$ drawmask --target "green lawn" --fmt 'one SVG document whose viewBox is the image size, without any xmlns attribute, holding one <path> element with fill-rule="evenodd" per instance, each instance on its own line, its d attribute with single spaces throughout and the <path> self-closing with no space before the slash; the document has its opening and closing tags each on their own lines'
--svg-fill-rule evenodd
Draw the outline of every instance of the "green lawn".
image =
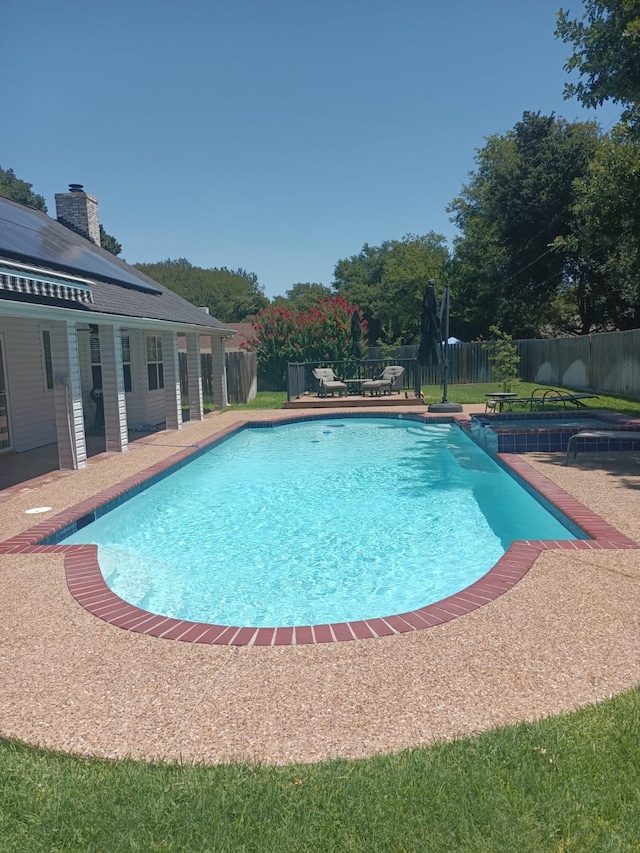
<svg viewBox="0 0 640 853">
<path fill-rule="evenodd" d="M 468 404 L 485 402 L 487 394 L 501 390 L 499 383 L 477 383 L 479 384 L 449 385 L 447 396 L 449 401 Z M 597 409 L 606 409 L 622 413 L 629 416 L 640 417 L 640 400 L 630 398 L 616 397 L 600 394 L 597 398 L 582 401 L 588 408 Z M 531 396 L 535 389 L 546 388 L 555 388 L 560 390 L 562 386 L 547 386 L 533 383 L 519 382 L 515 390 L 519 396 L 525 398 Z M 440 401 L 442 397 L 442 388 L 438 386 L 423 386 L 422 390 L 427 403 Z M 557 404 L 547 404 L 545 411 L 560 411 L 561 407 Z M 528 411 L 528 405 L 515 405 L 513 411 Z M 537 411 L 541 410 L 541 406 L 536 406 Z M 573 404 L 569 404 L 568 408 L 573 408 Z"/>
<path fill-rule="evenodd" d="M 640 688 L 600 704 L 534 724 L 524 724 L 449 743 L 358 761 L 335 761 L 278 768 L 240 764 L 211 768 L 77 759 L 8 742 L 0 743 L 0 850 L 30 853 L 151 851 L 251 851 L 259 853 L 298 851 L 361 851 L 365 853 L 476 851 L 515 853 L 600 853 L 640 850 Z"/>
<path fill-rule="evenodd" d="M 473 403 L 484 404 L 487 394 L 500 390 L 499 383 L 477 383 L 479 384 L 449 385 L 447 396 L 449 401 L 469 404 Z M 640 401 L 626 398 L 599 395 L 599 398 L 583 401 L 587 407 L 597 409 L 607 409 L 631 416 L 640 417 Z M 236 404 L 228 407 L 232 410 L 255 409 L 278 409 L 282 407 L 287 398 L 286 392 L 258 392 L 256 399 L 246 404 Z M 442 398 L 442 388 L 438 386 L 423 386 L 422 390 L 426 403 L 439 402 Z M 559 388 L 561 386 L 544 386 L 534 383 L 519 382 L 516 391 L 520 397 L 529 397 L 535 389 L 550 387 Z M 560 411 L 558 404 L 548 404 L 546 411 Z M 528 411 L 528 406 L 516 406 L 513 411 Z"/>
<path fill-rule="evenodd" d="M 287 391 L 259 391 L 255 399 L 248 403 L 240 404 L 231 404 L 228 409 L 234 410 L 257 409 L 280 409 L 287 400 Z"/>
<path fill-rule="evenodd" d="M 278 768 L 238 764 L 210 768 L 78 759 L 0 740 L 0 852 L 21 853 L 116 853 L 134 851 L 291 853 L 356 853 L 448 853 L 455 850 L 488 853 L 615 853 L 640 850 L 640 687 L 600 704 L 533 724 L 524 724 L 453 742 L 360 761 L 335 761 Z M 448 399 L 458 402 L 484 402 L 484 394 L 498 388 L 494 385 L 450 386 Z M 639 401 L 602 397 L 587 404 L 640 416 Z M 244 408 L 280 408 L 287 395 L 269 391 Z M 441 399 L 440 387 L 424 387 L 427 402 Z M 536 386 L 522 382 L 517 392 L 526 397 Z"/>
</svg>

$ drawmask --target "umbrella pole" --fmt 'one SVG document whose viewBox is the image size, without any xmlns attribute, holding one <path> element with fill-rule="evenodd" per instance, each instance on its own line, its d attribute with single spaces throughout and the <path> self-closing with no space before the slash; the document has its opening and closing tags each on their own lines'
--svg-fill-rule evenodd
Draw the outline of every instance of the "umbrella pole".
<svg viewBox="0 0 640 853">
<path fill-rule="evenodd" d="M 443 346 L 443 396 L 442 403 L 447 403 L 448 377 L 448 348 L 449 326 L 449 285 L 447 284 L 444 289 L 443 300 L 443 307 L 445 323 L 445 330 Z"/>
<path fill-rule="evenodd" d="M 445 333 L 444 342 L 441 340 L 441 350 L 443 354 L 442 363 L 442 372 L 443 398 L 441 403 L 430 404 L 428 408 L 429 412 L 441 413 L 462 412 L 462 406 L 458 403 L 448 402 L 447 398 L 448 384 L 448 348 L 449 326 L 449 286 L 445 285 L 441 306 L 440 315 L 441 329 L 443 317 L 445 322 Z"/>
</svg>

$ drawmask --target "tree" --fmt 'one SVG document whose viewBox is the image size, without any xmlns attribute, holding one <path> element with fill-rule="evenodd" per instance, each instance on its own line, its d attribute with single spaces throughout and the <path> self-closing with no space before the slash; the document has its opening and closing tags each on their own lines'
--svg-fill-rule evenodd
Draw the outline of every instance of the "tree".
<svg viewBox="0 0 640 853">
<path fill-rule="evenodd" d="M 576 278 L 581 310 L 590 320 L 590 328 L 627 330 L 640 327 L 640 251 L 637 244 L 640 230 L 640 138 L 620 127 L 602 142 L 584 178 L 575 183 L 576 198 L 573 208 L 575 227 L 571 248 L 576 259 Z"/>
<path fill-rule="evenodd" d="M 250 319 L 259 311 L 268 305 L 269 301 L 259 285 L 257 276 L 242 269 L 231 271 L 225 267 L 206 269 L 194 266 L 187 260 L 185 258 L 154 263 L 141 263 L 134 265 L 139 269 L 154 279 L 197 306 L 207 307 L 211 315 L 224 322 L 240 322 Z"/>
<path fill-rule="evenodd" d="M 18 179 L 12 169 L 5 170 L 0 167 L 0 195 L 39 210 L 44 213 L 48 212 L 44 197 L 33 192 L 31 184 Z M 105 232 L 103 226 L 100 224 L 100 238 L 102 247 L 116 256 L 120 254 L 122 250 L 120 243 L 113 237 Z"/>
<path fill-rule="evenodd" d="M 636 129 L 640 129 L 640 6 L 637 0 L 585 0 L 585 12 L 580 20 L 570 20 L 568 10 L 562 9 L 558 12 L 556 34 L 563 42 L 573 45 L 574 52 L 565 65 L 566 71 L 577 71 L 586 79 L 565 85 L 565 98 L 577 97 L 584 106 L 594 108 L 609 100 L 625 106 L 622 119 Z"/>
<path fill-rule="evenodd" d="M 506 393 L 513 392 L 518 383 L 518 368 L 520 361 L 517 346 L 513 342 L 512 336 L 502 332 L 497 326 L 492 325 L 489 330 L 492 339 L 482 345 L 487 352 L 494 380 L 501 383 L 502 391 Z"/>
<path fill-rule="evenodd" d="M 304 311 L 308 311 L 319 302 L 325 300 L 333 295 L 331 288 L 318 283 L 296 283 L 291 288 L 286 291 L 284 296 L 278 296 L 273 299 L 275 304 L 285 304 L 290 308 Z"/>
<path fill-rule="evenodd" d="M 462 234 L 454 242 L 454 257 L 450 268 L 452 291 L 452 318 L 467 339 L 487 334 L 490 324 L 496 324 L 515 337 L 536 337 L 554 315 L 554 303 L 558 295 L 566 290 L 566 266 L 569 260 L 568 250 L 562 252 L 558 238 L 572 233 L 573 181 L 585 174 L 599 143 L 598 125 L 592 122 L 569 123 L 560 118 L 525 112 L 522 120 L 503 136 L 492 135 L 476 156 L 477 169 L 448 209 Z"/>
<path fill-rule="evenodd" d="M 12 169 L 5 170 L 0 167 L 0 195 L 20 203 L 27 205 L 43 212 L 47 214 L 47 207 L 44 197 L 33 192 L 31 184 L 17 178 Z"/>
<path fill-rule="evenodd" d="M 256 315 L 253 325 L 256 334 L 255 340 L 245 343 L 242 348 L 257 351 L 258 375 L 265 387 L 276 390 L 286 389 L 288 361 L 322 362 L 343 361 L 350 359 L 351 337 L 351 320 L 354 307 L 339 295 L 326 298 L 318 302 L 307 311 L 292 309 L 282 302 L 268 306 Z M 364 342 L 366 337 L 367 327 L 365 319 L 361 329 Z"/>
<path fill-rule="evenodd" d="M 335 266 L 333 287 L 347 300 L 359 305 L 368 323 L 370 344 L 374 345 L 379 343 L 391 345 L 411 344 L 417 342 L 419 334 L 421 302 L 428 279 L 443 280 L 449 255 L 443 236 L 430 232 L 424 236 L 407 235 L 401 240 L 384 241 L 379 247 L 365 244 L 358 254 L 339 261 Z"/>
<path fill-rule="evenodd" d="M 105 231 L 101 223 L 100 226 L 100 235 L 101 247 L 116 256 L 120 254 L 122 250 L 121 244 L 113 237 L 105 232 Z"/>
</svg>

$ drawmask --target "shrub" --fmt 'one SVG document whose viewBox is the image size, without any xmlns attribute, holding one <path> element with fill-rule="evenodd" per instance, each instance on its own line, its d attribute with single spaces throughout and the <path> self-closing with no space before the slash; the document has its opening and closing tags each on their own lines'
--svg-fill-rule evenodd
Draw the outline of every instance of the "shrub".
<svg viewBox="0 0 640 853">
<path fill-rule="evenodd" d="M 493 339 L 483 344 L 483 348 L 487 351 L 492 373 L 493 379 L 501 383 L 503 392 L 512 392 L 519 382 L 518 371 L 520 360 L 516 344 L 512 342 L 512 336 L 503 332 L 496 326 L 491 326 L 490 329 Z"/>
<path fill-rule="evenodd" d="M 344 361 L 350 359 L 351 343 L 351 317 L 355 306 L 349 305 L 343 297 L 337 296 L 321 300 L 308 311 L 293 310 L 281 304 L 270 305 L 258 313 L 252 325 L 256 333 L 255 340 L 241 344 L 242 348 L 257 351 L 258 376 L 267 387 L 280 390 L 286 389 L 287 362 L 301 362 Z M 364 319 L 361 324 L 362 342 L 364 348 L 367 328 Z"/>
</svg>

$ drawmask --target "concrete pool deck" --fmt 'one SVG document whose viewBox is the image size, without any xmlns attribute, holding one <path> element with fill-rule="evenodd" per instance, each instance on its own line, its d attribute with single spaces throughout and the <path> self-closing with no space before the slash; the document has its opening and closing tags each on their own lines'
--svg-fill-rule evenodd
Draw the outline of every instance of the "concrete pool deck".
<svg viewBox="0 0 640 853">
<path fill-rule="evenodd" d="M 523 720 L 532 720 L 605 698 L 640 682 L 640 552 L 624 549 L 544 550 L 521 582 L 495 600 L 464 616 L 428 629 L 352 642 L 285 646 L 219 646 L 163 640 L 114 627 L 85 611 L 68 593 L 61 554 L 0 554 L 0 734 L 50 748 L 91 755 L 215 763 L 240 759 L 278 763 L 314 761 L 337 756 L 353 758 L 420 745 Z M 290 418 L 284 411 L 246 411 L 218 414 L 175 433 L 157 433 L 137 442 L 129 454 L 97 456 L 85 470 L 7 489 L 0 504 L 1 539 L 14 537 L 43 518 L 24 514 L 29 507 L 52 506 L 52 516 L 238 421 Z M 562 468 L 563 454 L 527 454 L 527 462 L 635 543 L 640 543 L 640 453 L 583 454 L 575 468 Z"/>
</svg>

